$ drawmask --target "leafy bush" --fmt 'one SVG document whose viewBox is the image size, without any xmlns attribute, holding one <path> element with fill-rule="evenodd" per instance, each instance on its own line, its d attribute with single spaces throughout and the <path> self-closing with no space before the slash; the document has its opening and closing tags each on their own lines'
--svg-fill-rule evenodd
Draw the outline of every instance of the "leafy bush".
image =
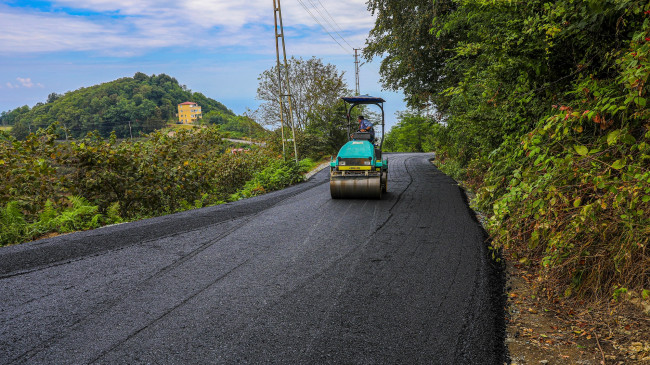
<svg viewBox="0 0 650 365">
<path fill-rule="evenodd" d="M 26 241 L 49 232 L 66 232 L 89 229 L 126 220 L 138 219 L 221 203 L 239 190 L 258 173 L 270 166 L 278 166 L 265 150 L 256 148 L 244 153 L 226 153 L 227 147 L 217 127 L 198 128 L 170 133 L 156 132 L 139 141 L 118 141 L 114 133 L 107 141 L 94 132 L 75 142 L 55 142 L 57 125 L 52 125 L 48 129 L 29 135 L 25 141 L 19 141 L 3 132 L 0 136 L 0 175 L 5 183 L 0 194 L 2 221 L 1 245 Z M 296 181 L 293 170 L 283 167 L 277 176 L 271 173 L 260 179 L 271 190 Z"/>
<path fill-rule="evenodd" d="M 242 190 L 231 196 L 231 200 L 237 200 L 263 194 L 270 191 L 279 190 L 287 186 L 303 181 L 303 173 L 306 172 L 311 164 L 311 159 L 297 164 L 292 160 L 284 162 L 285 161 L 276 160 L 250 180 L 245 184 Z"/>
<path fill-rule="evenodd" d="M 81 230 L 86 230 L 96 228 L 106 224 L 118 223 L 122 220 L 117 214 L 115 207 L 109 210 L 106 216 L 102 214 L 98 213 L 99 207 L 91 204 L 85 199 L 81 197 L 73 196 L 69 198 L 68 205 L 57 209 L 51 201 L 48 201 L 44 209 L 35 225 L 40 232 L 57 232 L 64 233 Z"/>
<path fill-rule="evenodd" d="M 61 147 L 55 144 L 55 135 L 51 134 L 52 128 L 37 134 L 32 134 L 24 141 L 18 141 L 4 133 L 0 135 L 0 179 L 3 185 L 0 191 L 0 204 L 4 205 L 10 202 L 15 201 L 28 218 L 33 218 L 44 205 L 47 200 L 60 195 L 60 181 L 54 161 L 57 157 Z"/>
<path fill-rule="evenodd" d="M 319 163 L 310 158 L 306 158 L 299 161 L 299 170 L 303 173 L 309 172 L 310 171 L 319 165 Z"/>
</svg>

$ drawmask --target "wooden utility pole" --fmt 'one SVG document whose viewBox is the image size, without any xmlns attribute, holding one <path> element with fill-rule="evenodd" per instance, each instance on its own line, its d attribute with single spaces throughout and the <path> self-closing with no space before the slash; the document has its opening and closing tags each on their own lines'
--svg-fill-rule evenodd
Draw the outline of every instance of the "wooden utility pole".
<svg viewBox="0 0 650 365">
<path fill-rule="evenodd" d="M 294 149 L 294 155 L 296 163 L 298 162 L 298 156 L 295 135 L 295 130 L 293 121 L 292 98 L 287 60 L 286 55 L 285 39 L 284 39 L 280 0 L 273 0 L 274 10 L 275 32 L 276 55 L 278 74 L 278 84 L 281 126 L 283 150 L 283 157 L 286 159 L 284 125 L 285 104 L 284 98 L 287 98 L 286 104 L 288 105 L 287 119 L 292 131 L 292 138 Z M 282 44 L 283 66 L 281 66 L 280 57 L 280 39 L 282 39 Z M 284 80 L 283 73 L 281 69 L 284 69 Z M 284 92 L 286 89 L 286 95 Z"/>
</svg>

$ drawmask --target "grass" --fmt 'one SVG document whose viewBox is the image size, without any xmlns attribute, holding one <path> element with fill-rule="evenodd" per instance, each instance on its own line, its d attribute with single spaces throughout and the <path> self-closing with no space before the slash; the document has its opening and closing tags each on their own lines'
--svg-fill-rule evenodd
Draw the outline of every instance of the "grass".
<svg viewBox="0 0 650 365">
<path fill-rule="evenodd" d="M 191 129 L 195 127 L 197 127 L 197 125 L 191 124 L 168 124 L 165 126 L 171 130 L 182 130 Z"/>
</svg>

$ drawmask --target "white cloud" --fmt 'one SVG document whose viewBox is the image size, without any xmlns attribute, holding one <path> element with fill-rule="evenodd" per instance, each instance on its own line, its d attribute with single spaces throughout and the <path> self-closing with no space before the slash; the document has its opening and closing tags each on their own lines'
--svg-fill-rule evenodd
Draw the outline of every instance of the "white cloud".
<svg viewBox="0 0 650 365">
<path fill-rule="evenodd" d="M 31 80 L 30 78 L 23 78 L 17 77 L 16 79 L 18 80 L 23 87 L 30 88 L 34 86 L 34 84 Z"/>
<path fill-rule="evenodd" d="M 245 2 L 238 0 L 179 0 L 175 1 L 167 0 L 54 0 L 53 4 L 76 9 L 81 9 L 96 12 L 112 12 L 124 16 L 132 16 L 175 19 L 195 26 L 212 27 L 217 26 L 238 28 L 244 25 L 253 23 L 269 25 L 273 25 L 273 6 L 269 0 L 249 0 Z M 366 0 L 298 0 L 284 3 L 282 8 L 285 25 L 298 24 L 313 26 L 317 24 L 303 7 L 308 9 L 316 16 L 321 15 L 331 21 L 330 16 L 344 29 L 366 29 L 372 25 L 372 18 L 366 9 Z"/>
<path fill-rule="evenodd" d="M 66 51 L 89 51 L 118 56 L 130 56 L 165 47 L 191 48 L 195 46 L 210 50 L 217 50 L 227 47 L 235 47 L 242 52 L 272 52 L 274 48 L 273 39 L 274 10 L 269 0 L 229 1 L 185 0 L 179 1 L 157 0 L 55 0 L 52 5 L 75 9 L 77 13 L 87 11 L 89 15 L 70 15 L 60 11 L 43 12 L 0 5 L 0 53 L 40 53 Z M 310 50 L 316 54 L 344 52 L 321 28 L 305 10 L 301 4 L 310 9 L 314 17 L 322 16 L 319 21 L 338 39 L 337 32 L 347 40 L 353 48 L 362 46 L 368 31 L 372 26 L 374 18 L 366 11 L 365 0 L 338 0 L 329 2 L 318 0 L 301 0 L 283 4 L 283 21 L 287 42 L 299 49 Z M 350 48 L 342 39 L 337 40 L 346 48 Z M 330 20 L 330 16 L 335 19 L 336 24 Z M 320 13 L 312 7 L 318 6 Z"/>
<path fill-rule="evenodd" d="M 25 88 L 29 89 L 34 87 L 43 88 L 44 88 L 44 85 L 40 83 L 36 83 L 36 84 L 30 79 L 32 78 L 25 78 L 17 77 L 18 84 L 12 84 L 11 82 L 7 82 L 5 83 L 6 87 L 10 89 Z"/>
</svg>

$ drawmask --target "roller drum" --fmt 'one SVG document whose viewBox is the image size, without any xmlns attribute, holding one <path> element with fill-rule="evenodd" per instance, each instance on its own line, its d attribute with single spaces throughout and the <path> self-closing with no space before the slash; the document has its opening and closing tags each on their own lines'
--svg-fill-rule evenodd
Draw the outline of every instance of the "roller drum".
<svg viewBox="0 0 650 365">
<path fill-rule="evenodd" d="M 380 199 L 382 194 L 381 176 L 366 177 L 336 176 L 331 176 L 330 181 L 330 187 L 331 197 L 335 199 L 357 198 L 364 199 Z"/>
</svg>

